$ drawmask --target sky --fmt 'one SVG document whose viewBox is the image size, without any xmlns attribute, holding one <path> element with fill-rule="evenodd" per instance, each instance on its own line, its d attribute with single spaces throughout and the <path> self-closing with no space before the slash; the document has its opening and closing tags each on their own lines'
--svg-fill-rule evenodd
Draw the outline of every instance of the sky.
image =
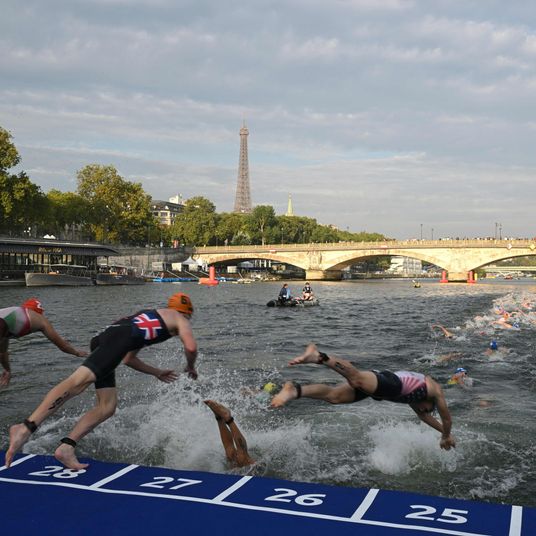
<svg viewBox="0 0 536 536">
<path fill-rule="evenodd" d="M 0 0 L 0 125 L 10 132 L 22 159 L 20 167 L 44 190 L 76 191 L 76 172 L 89 164 L 113 165 L 126 180 L 139 182 L 154 199 L 203 195 L 214 203 L 218 212 L 233 211 L 238 171 L 239 130 L 245 120 L 248 130 L 250 186 L 253 205 L 272 205 L 278 215 L 286 212 L 289 194 L 296 214 L 352 231 L 379 232 L 391 238 L 488 237 L 535 237 L 536 233 L 536 12 L 531 0 L 193 0 Z"/>
</svg>

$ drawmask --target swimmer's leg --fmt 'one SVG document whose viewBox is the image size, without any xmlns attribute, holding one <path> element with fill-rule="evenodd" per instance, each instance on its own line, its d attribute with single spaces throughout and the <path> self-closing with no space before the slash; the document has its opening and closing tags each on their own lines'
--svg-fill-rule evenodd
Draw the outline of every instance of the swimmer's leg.
<svg viewBox="0 0 536 536">
<path fill-rule="evenodd" d="M 324 365 L 346 378 L 351 387 L 359 389 L 367 394 L 374 394 L 378 384 L 376 375 L 371 371 L 363 371 L 356 368 L 350 361 L 340 358 L 331 357 L 324 353 L 319 351 L 315 344 L 309 344 L 303 354 L 295 358 L 289 362 L 289 366 L 311 363 Z M 281 401 L 286 397 L 284 393 L 278 400 Z M 276 400 L 276 405 L 285 405 L 279 404 Z"/>
<path fill-rule="evenodd" d="M 355 390 L 348 384 L 344 383 L 333 387 L 328 385 L 322 384 L 301 385 L 293 382 L 286 382 L 280 392 L 272 398 L 271 407 L 281 407 L 298 398 L 305 398 L 320 399 L 332 404 L 338 404 L 351 403 L 355 401 Z"/>
<path fill-rule="evenodd" d="M 232 417 L 225 422 L 232 436 L 233 441 L 236 448 L 236 463 L 238 467 L 243 467 L 255 463 L 255 460 L 250 457 L 248 452 L 247 443 L 243 435 Z"/>
<path fill-rule="evenodd" d="M 212 400 L 205 400 L 204 403 L 212 410 L 216 417 L 221 440 L 224 448 L 226 457 L 229 462 L 236 463 L 237 453 L 231 432 L 225 423 L 231 419 L 232 419 L 231 412 L 224 406 Z"/>
<path fill-rule="evenodd" d="M 113 388 L 100 388 L 96 390 L 97 403 L 96 406 L 84 414 L 79 420 L 67 437 L 70 441 L 66 442 L 64 441 L 59 445 L 54 454 L 57 460 L 70 469 L 85 469 L 89 464 L 81 464 L 78 460 L 75 453 L 76 443 L 78 442 L 98 425 L 114 415 L 117 405 L 117 391 L 114 386 Z"/>
<path fill-rule="evenodd" d="M 96 379 L 94 374 L 88 367 L 80 366 L 73 374 L 50 390 L 36 410 L 30 416 L 26 422 L 33 423 L 34 429 L 38 426 L 48 417 L 57 411 L 66 401 L 82 392 Z M 5 457 L 6 467 L 10 466 L 15 455 L 28 440 L 32 432 L 26 425 L 22 424 L 13 425 L 10 429 L 10 445 Z"/>
</svg>

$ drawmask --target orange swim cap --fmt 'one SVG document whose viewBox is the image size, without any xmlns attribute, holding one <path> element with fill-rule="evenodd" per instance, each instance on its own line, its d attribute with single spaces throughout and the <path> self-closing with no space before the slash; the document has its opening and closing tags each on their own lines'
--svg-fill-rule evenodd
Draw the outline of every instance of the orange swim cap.
<svg viewBox="0 0 536 536">
<path fill-rule="evenodd" d="M 193 314 L 194 309 L 191 301 L 188 295 L 181 293 L 176 293 L 169 298 L 168 303 L 168 307 L 176 310 L 181 313 L 189 315 Z"/>
<path fill-rule="evenodd" d="M 21 305 L 21 307 L 32 310 L 39 314 L 43 314 L 44 311 L 40 301 L 35 298 L 31 298 L 27 300 Z"/>
</svg>

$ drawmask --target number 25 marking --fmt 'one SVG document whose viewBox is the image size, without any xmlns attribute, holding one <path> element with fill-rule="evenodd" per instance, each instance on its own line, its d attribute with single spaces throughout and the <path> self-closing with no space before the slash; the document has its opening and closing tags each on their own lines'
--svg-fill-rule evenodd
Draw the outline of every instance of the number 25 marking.
<svg viewBox="0 0 536 536">
<path fill-rule="evenodd" d="M 467 515 L 469 511 L 445 508 L 438 518 L 427 516 L 427 514 L 434 514 L 437 512 L 436 508 L 425 505 L 409 505 L 413 509 L 421 509 L 421 511 L 411 513 L 404 516 L 407 518 L 430 521 L 436 521 L 446 523 L 462 524 L 467 522 L 467 518 L 461 515 L 462 514 Z"/>
</svg>

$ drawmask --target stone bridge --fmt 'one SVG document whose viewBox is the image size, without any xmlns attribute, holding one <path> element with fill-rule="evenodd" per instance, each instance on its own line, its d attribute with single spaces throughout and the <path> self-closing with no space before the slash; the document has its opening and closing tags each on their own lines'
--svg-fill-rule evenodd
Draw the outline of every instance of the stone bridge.
<svg viewBox="0 0 536 536">
<path fill-rule="evenodd" d="M 201 247 L 194 248 L 193 258 L 207 264 L 227 264 L 255 259 L 267 259 L 296 266 L 305 270 L 307 280 L 336 280 L 342 278 L 341 270 L 346 267 L 372 257 L 383 256 L 402 256 L 414 258 L 437 266 L 447 272 L 449 281 L 468 281 L 469 272 L 493 262 L 520 256 L 536 255 L 536 238 L 529 240 L 420 240 L 369 242 L 354 242 L 229 246 Z"/>
</svg>

